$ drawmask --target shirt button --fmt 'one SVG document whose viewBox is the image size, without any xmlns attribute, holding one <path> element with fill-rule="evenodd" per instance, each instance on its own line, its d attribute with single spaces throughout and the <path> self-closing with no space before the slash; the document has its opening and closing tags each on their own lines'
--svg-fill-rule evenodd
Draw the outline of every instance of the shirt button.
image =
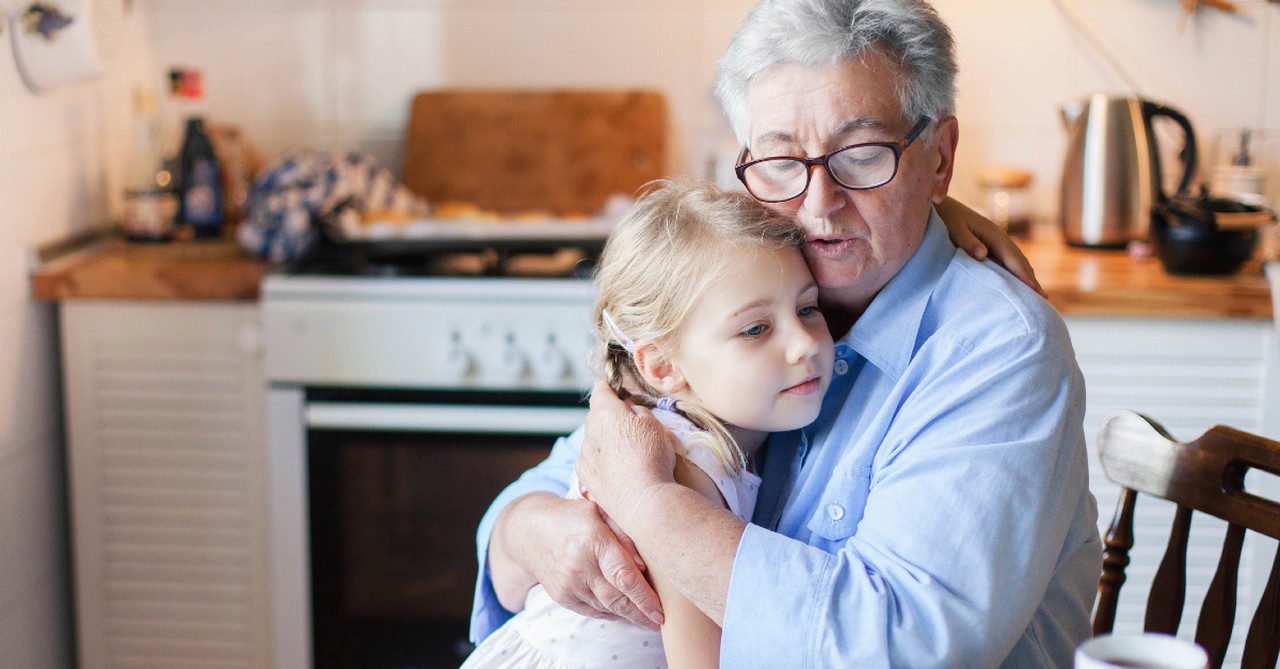
<svg viewBox="0 0 1280 669">
<path fill-rule="evenodd" d="M 834 521 L 840 521 L 844 516 L 844 511 L 843 507 L 837 504 L 832 504 L 828 507 L 827 511 L 829 518 Z"/>
<path fill-rule="evenodd" d="M 843 375 L 847 373 L 849 365 L 847 361 L 843 360 L 836 360 L 834 366 L 834 370 L 837 375 Z"/>
</svg>

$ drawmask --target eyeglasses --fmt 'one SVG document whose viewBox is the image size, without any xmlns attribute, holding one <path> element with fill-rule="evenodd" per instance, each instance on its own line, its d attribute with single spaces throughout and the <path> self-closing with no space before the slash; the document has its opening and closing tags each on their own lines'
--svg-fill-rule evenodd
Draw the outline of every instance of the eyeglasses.
<svg viewBox="0 0 1280 669">
<path fill-rule="evenodd" d="M 842 147 L 816 158 L 771 157 L 745 162 L 749 151 L 745 146 L 739 156 L 736 174 L 751 195 L 762 202 L 771 203 L 785 202 L 797 198 L 806 192 L 811 181 L 813 167 L 821 165 L 838 185 L 848 190 L 869 190 L 888 184 L 896 175 L 901 155 L 933 120 L 926 116 L 921 118 L 902 140 L 894 142 L 856 144 Z"/>
</svg>

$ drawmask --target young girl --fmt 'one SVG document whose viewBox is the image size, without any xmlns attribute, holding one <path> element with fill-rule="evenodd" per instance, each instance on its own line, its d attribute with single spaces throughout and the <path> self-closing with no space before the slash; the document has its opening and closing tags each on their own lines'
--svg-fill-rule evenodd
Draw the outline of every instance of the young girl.
<svg viewBox="0 0 1280 669">
<path fill-rule="evenodd" d="M 833 365 L 833 343 L 817 304 L 819 290 L 797 246 L 803 238 L 790 221 L 769 211 L 744 193 L 728 193 L 708 184 L 664 183 L 644 196 L 612 233 L 598 265 L 595 314 L 600 374 L 620 396 L 650 409 L 682 446 L 677 462 L 675 479 L 714 500 L 745 520 L 750 520 L 760 479 L 750 469 L 751 456 L 770 432 L 800 429 L 817 418 Z M 666 615 L 660 634 L 620 621 L 605 621 L 582 616 L 556 604 L 540 585 L 529 593 L 523 610 L 479 646 L 462 668 L 718 667 L 720 628 L 684 598 L 661 573 L 647 572 Z M 589 491 L 579 491 L 575 479 L 569 497 L 590 497 Z"/>
</svg>

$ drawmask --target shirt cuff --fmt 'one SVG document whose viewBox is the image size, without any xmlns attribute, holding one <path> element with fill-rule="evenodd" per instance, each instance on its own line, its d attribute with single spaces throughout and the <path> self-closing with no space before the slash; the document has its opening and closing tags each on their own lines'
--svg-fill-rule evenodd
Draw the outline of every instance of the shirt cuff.
<svg viewBox="0 0 1280 669">
<path fill-rule="evenodd" d="M 727 600 L 721 644 L 721 666 L 754 666 L 787 667 L 808 666 L 817 623 L 815 617 L 831 593 L 831 555 L 792 539 L 748 523 L 736 552 Z"/>
<path fill-rule="evenodd" d="M 491 535 L 499 515 L 506 506 L 518 497 L 535 492 L 546 492 L 556 495 L 564 495 L 573 472 L 574 462 L 579 451 L 582 432 L 581 427 L 568 437 L 558 439 L 547 459 L 524 473 L 497 496 L 482 518 L 477 529 L 476 544 L 478 571 L 471 615 L 470 638 L 477 644 L 511 618 L 514 613 L 506 611 L 499 601 L 493 586 L 488 565 L 488 551 Z"/>
<path fill-rule="evenodd" d="M 494 632 L 514 615 L 506 610 L 499 603 L 488 572 L 487 563 L 482 561 L 480 572 L 477 582 L 470 622 L 470 640 L 477 645 L 485 638 Z"/>
</svg>

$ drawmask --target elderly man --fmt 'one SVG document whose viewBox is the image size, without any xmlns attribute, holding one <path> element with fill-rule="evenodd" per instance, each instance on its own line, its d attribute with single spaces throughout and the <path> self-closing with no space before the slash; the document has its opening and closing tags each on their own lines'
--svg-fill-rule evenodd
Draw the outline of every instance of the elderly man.
<svg viewBox="0 0 1280 669">
<path fill-rule="evenodd" d="M 1002 270 L 957 251 L 933 208 L 947 196 L 959 131 L 954 112 L 955 55 L 949 31 L 929 5 L 917 0 L 765 0 L 749 14 L 720 63 L 718 95 L 744 151 L 738 174 L 752 195 L 794 218 L 807 234 L 803 252 L 821 288 L 822 309 L 837 340 L 835 374 L 818 421 L 802 431 L 775 435 L 755 464 L 764 481 L 752 524 L 746 524 L 700 495 L 672 482 L 674 455 L 653 418 L 624 405 L 602 385 L 596 388 L 585 432 L 557 446 L 551 466 L 568 467 L 580 445 L 578 473 L 598 504 L 650 565 L 659 566 L 694 604 L 723 625 L 721 664 L 727 667 L 1017 667 L 1070 666 L 1073 648 L 1089 634 L 1089 616 L 1102 557 L 1082 435 L 1084 388 L 1064 325 L 1048 303 Z M 534 580 L 575 610 L 661 620 L 658 604 L 624 554 L 590 527 L 604 524 L 595 509 L 527 492 L 547 488 L 545 471 L 531 471 L 496 502 L 479 535 L 483 572 L 477 596 L 476 631 L 480 636 L 501 619 L 495 599 L 515 608 Z"/>
</svg>

